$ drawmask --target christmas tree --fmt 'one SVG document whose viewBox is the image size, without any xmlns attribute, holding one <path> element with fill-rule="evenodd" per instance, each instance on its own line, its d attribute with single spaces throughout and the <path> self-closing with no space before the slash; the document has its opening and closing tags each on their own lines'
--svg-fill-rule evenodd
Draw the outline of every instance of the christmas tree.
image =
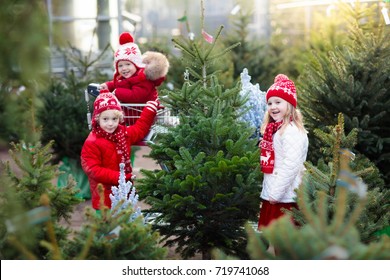
<svg viewBox="0 0 390 280">
<path fill-rule="evenodd" d="M 325 131 L 318 129 L 314 130 L 315 135 L 323 142 L 321 150 L 323 156 L 315 166 L 311 162 L 306 162 L 308 182 L 310 182 L 308 197 L 310 204 L 316 207 L 315 203 L 319 191 L 324 192 L 327 196 L 330 209 L 328 210 L 330 216 L 334 216 L 335 206 L 335 195 L 337 191 L 337 185 L 341 167 L 341 158 L 340 149 L 347 149 L 352 151 L 357 142 L 357 129 L 353 129 L 350 133 L 346 135 L 344 129 L 344 118 L 340 112 L 337 125 L 327 127 Z M 355 225 L 363 242 L 367 243 L 378 238 L 377 233 L 389 227 L 390 215 L 388 208 L 390 193 L 385 187 L 384 183 L 380 176 L 379 169 L 363 155 L 359 154 L 355 154 L 350 160 L 349 167 L 355 174 L 363 179 L 368 188 L 366 198 L 365 206 L 362 211 L 358 221 Z M 357 198 L 351 195 L 347 204 L 350 209 L 353 208 Z M 302 224 L 308 221 L 301 220 Z"/>
<path fill-rule="evenodd" d="M 375 4 L 369 8 L 357 2 L 352 8 L 349 4 L 340 5 L 342 14 L 345 19 L 345 26 L 348 36 L 341 46 L 337 46 L 327 53 L 319 53 L 315 51 L 311 61 L 299 80 L 299 87 L 301 91 L 301 108 L 307 122 L 307 127 L 312 131 L 316 128 L 323 128 L 336 122 L 339 111 L 343 113 L 345 120 L 345 127 L 349 132 L 354 128 L 358 129 L 358 140 L 355 149 L 365 155 L 377 165 L 383 175 L 387 184 L 389 183 L 389 134 L 390 120 L 389 116 L 390 64 L 390 50 L 389 31 L 381 22 L 382 17 L 378 18 Z M 312 141 L 310 147 L 312 157 L 319 157 L 318 151 L 321 144 L 317 141 Z"/>
<path fill-rule="evenodd" d="M 185 260 L 201 253 L 203 259 L 209 259 L 213 248 L 217 247 L 228 253 L 244 258 L 248 257 L 245 251 L 246 237 L 244 226 L 247 221 L 254 221 L 258 212 L 260 184 L 259 159 L 258 149 L 256 145 L 257 139 L 250 139 L 255 130 L 247 123 L 238 120 L 244 111 L 239 111 L 247 100 L 240 95 L 241 83 L 230 89 L 224 89 L 215 74 L 207 72 L 215 60 L 222 59 L 237 43 L 217 53 L 214 51 L 223 27 L 218 30 L 215 37 L 207 33 L 202 24 L 202 37 L 198 38 L 193 33 L 187 38 L 176 38 L 172 41 L 182 52 L 185 61 L 192 61 L 187 66 L 186 79 L 180 91 L 165 91 L 165 96 L 161 97 L 162 102 L 181 118 L 177 126 L 169 128 L 168 134 L 160 135 L 152 146 L 150 157 L 163 164 L 163 170 L 142 171 L 144 178 L 137 180 L 139 196 L 152 206 L 147 212 L 158 213 L 154 227 L 163 236 L 166 246 L 177 246 L 177 250 Z"/>
<path fill-rule="evenodd" d="M 27 256 L 21 253 L 17 248 L 23 248 L 22 252 L 28 251 L 30 256 L 39 259 L 44 259 L 50 256 L 52 252 L 51 249 L 40 244 L 40 240 L 55 239 L 61 241 L 67 238 L 68 231 L 58 223 L 61 219 L 69 220 L 74 206 L 80 202 L 80 199 L 76 198 L 75 181 L 69 180 L 67 185 L 62 188 L 58 188 L 52 184 L 52 180 L 58 175 L 58 166 L 49 164 L 52 158 L 51 149 L 53 142 L 43 146 L 38 142 L 33 145 L 29 143 L 21 142 L 17 144 L 13 144 L 13 149 L 9 151 L 14 163 L 11 167 L 10 162 L 2 163 L 1 173 L 2 183 L 3 181 L 0 202 L 1 213 L 0 224 L 2 256 L 7 259 L 22 259 Z M 49 222 L 49 226 L 40 227 L 39 225 L 44 222 Z M 44 197 L 45 204 L 41 203 Z"/>
<path fill-rule="evenodd" d="M 271 39 L 258 37 L 258 34 L 251 33 L 251 25 L 253 18 L 259 16 L 254 13 L 256 8 L 253 1 L 246 1 L 240 0 L 236 1 L 239 11 L 235 14 L 230 16 L 231 26 L 226 37 L 222 38 L 223 42 L 227 45 L 231 45 L 238 41 L 240 42 L 240 46 L 231 50 L 231 57 L 234 69 L 233 76 L 238 77 L 244 69 L 248 69 L 254 81 L 261 81 L 261 87 L 266 88 L 273 84 L 274 77 L 279 73 L 291 72 L 289 64 L 283 61 L 293 61 L 291 53 L 292 49 L 288 47 L 288 52 L 283 53 L 284 45 L 280 35 L 272 34 Z"/>
<path fill-rule="evenodd" d="M 26 141 L 34 142 L 39 140 L 39 123 L 35 117 L 35 113 L 39 105 L 39 97 L 38 93 L 45 85 L 48 74 L 47 68 L 48 58 L 48 24 L 47 10 L 44 2 L 37 0 L 33 0 L 28 2 L 22 1 L 4 0 L 2 3 L 2 8 L 0 12 L 0 32 L 1 36 L 0 47 L 1 56 L 0 61 L 0 116 L 3 120 L 0 124 L 0 138 L 4 139 L 7 145 L 12 141 L 16 142 L 22 139 Z"/>
</svg>

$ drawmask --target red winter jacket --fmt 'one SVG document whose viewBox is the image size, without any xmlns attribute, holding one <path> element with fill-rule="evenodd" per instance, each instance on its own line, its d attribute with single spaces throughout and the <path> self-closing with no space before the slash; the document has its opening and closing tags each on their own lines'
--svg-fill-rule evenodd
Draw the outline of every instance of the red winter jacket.
<svg viewBox="0 0 390 280">
<path fill-rule="evenodd" d="M 148 101 L 155 101 L 158 97 L 157 87 L 160 86 L 165 79 L 164 77 L 154 80 L 147 79 L 144 73 L 143 69 L 140 69 L 137 74 L 129 78 L 125 79 L 115 79 L 106 83 L 110 92 L 113 92 L 115 89 L 115 95 L 121 103 L 145 103 Z"/>
<path fill-rule="evenodd" d="M 115 89 L 115 95 L 121 103 L 129 103 L 144 104 L 148 101 L 153 101 L 158 99 L 157 87 L 166 79 L 162 77 L 152 81 L 147 79 L 144 73 L 144 69 L 140 69 L 136 74 L 129 78 L 125 79 L 115 79 L 106 83 L 110 92 L 113 92 Z M 133 106 L 128 108 L 124 111 L 126 118 L 126 125 L 133 125 L 140 115 L 139 108 Z"/>
<path fill-rule="evenodd" d="M 119 174 L 119 165 L 121 162 L 121 155 L 117 154 L 115 143 L 97 135 L 93 132 L 91 132 L 85 141 L 81 153 L 81 164 L 84 171 L 88 177 L 92 199 L 92 207 L 95 209 L 100 209 L 100 199 L 97 187 L 99 183 L 103 184 L 104 194 L 104 205 L 111 209 L 111 201 L 109 197 L 112 186 L 118 186 Z M 154 120 L 156 113 L 144 108 L 141 116 L 134 125 L 126 127 L 126 140 L 129 150 L 129 156 L 131 153 L 131 145 L 140 141 L 147 135 Z M 126 178 L 131 178 L 131 174 L 126 174 Z"/>
</svg>

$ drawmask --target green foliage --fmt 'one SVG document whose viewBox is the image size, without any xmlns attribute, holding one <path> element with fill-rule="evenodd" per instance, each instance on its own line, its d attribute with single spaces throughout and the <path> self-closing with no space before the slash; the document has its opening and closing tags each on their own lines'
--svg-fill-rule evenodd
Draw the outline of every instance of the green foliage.
<svg viewBox="0 0 390 280">
<path fill-rule="evenodd" d="M 221 31 L 220 28 L 213 43 L 205 46 L 203 42 L 173 40 L 177 46 L 191 63 L 187 68 L 191 78 L 187 78 L 180 91 L 164 91 L 165 96 L 160 100 L 180 117 L 180 124 L 168 128 L 168 133 L 160 135 L 149 156 L 162 164 L 163 170 L 148 171 L 142 170 L 143 177 L 137 181 L 138 193 L 152 207 L 145 212 L 160 213 L 153 226 L 163 237 L 166 246 L 177 246 L 177 250 L 185 260 L 200 252 L 204 259 L 208 259 L 212 248 L 217 247 L 224 251 L 243 258 L 247 257 L 244 250 L 246 242 L 244 226 L 247 220 L 255 221 L 258 210 L 260 177 L 256 140 L 250 139 L 252 132 L 247 124 L 237 121 L 239 109 L 244 103 L 239 94 L 240 84 L 230 89 L 224 89 L 214 74 L 208 74 L 209 66 L 213 59 L 220 58 L 237 44 L 227 48 L 214 54 L 214 47 Z"/>
<path fill-rule="evenodd" d="M 389 180 L 389 129 L 390 125 L 389 110 L 389 97 L 390 81 L 389 77 L 390 61 L 390 43 L 388 39 L 389 32 L 385 27 L 377 24 L 375 19 L 377 15 L 373 8 L 365 8 L 357 4 L 355 10 L 351 8 L 345 10 L 345 19 L 348 23 L 346 27 L 349 35 L 344 42 L 344 46 L 337 46 L 327 53 L 314 52 L 311 61 L 299 80 L 299 87 L 301 91 L 301 107 L 307 122 L 307 127 L 312 131 L 316 128 L 322 129 L 334 123 L 339 111 L 344 114 L 346 130 L 358 129 L 358 136 L 356 150 L 363 154 L 376 164 L 385 178 L 387 184 Z M 317 141 L 312 141 L 310 146 L 313 159 L 321 156 L 316 152 L 321 144 Z"/>
<path fill-rule="evenodd" d="M 249 238 L 247 249 L 251 259 L 267 259 L 312 260 L 325 259 L 376 260 L 385 260 L 390 258 L 390 236 L 383 235 L 379 240 L 366 244 L 360 241 L 359 232 L 355 227 L 366 204 L 367 200 L 364 183 L 349 170 L 350 151 L 344 151 L 340 162 L 341 170 L 338 180 L 338 186 L 335 196 L 334 202 L 330 202 L 326 193 L 322 191 L 318 192 L 315 203 L 316 207 L 311 206 L 312 202 L 308 195 L 312 187 L 310 178 L 305 177 L 302 185 L 298 191 L 298 202 L 299 208 L 307 222 L 301 227 L 294 226 L 289 213 L 272 223 L 260 233 L 254 231 L 248 224 L 246 228 Z M 215 251 L 214 256 L 219 259 L 225 259 L 230 258 L 220 251 Z M 276 254 L 271 253 L 268 249 L 269 243 L 274 247 Z M 352 208 L 349 202 L 351 196 L 356 198 Z M 334 212 L 330 215 L 330 208 L 334 208 Z M 334 207 L 331 207 L 330 203 L 334 203 Z"/>
<path fill-rule="evenodd" d="M 266 89 L 273 84 L 273 78 L 279 73 L 291 73 L 290 67 L 283 63 L 285 57 L 289 61 L 289 65 L 294 65 L 290 63 L 296 59 L 291 59 L 291 48 L 287 54 L 284 54 L 284 47 L 280 36 L 273 34 L 272 38 L 268 41 L 256 38 L 249 37 L 249 24 L 252 19 L 252 10 L 248 11 L 241 9 L 237 16 L 233 18 L 233 29 L 224 40 L 225 44 L 229 45 L 235 42 L 239 41 L 241 45 L 232 50 L 232 59 L 234 67 L 234 77 L 239 77 L 244 68 L 247 68 L 253 80 L 259 82 L 262 88 Z"/>
<path fill-rule="evenodd" d="M 21 0 L 12 1 L 6 0 L 2 2 L 2 8 L 0 12 L 0 51 L 1 55 L 0 60 L 0 117 L 2 120 L 0 123 L 0 139 L 7 143 L 14 141 L 24 140 L 34 142 L 39 140 L 39 135 L 38 124 L 34 118 L 35 112 L 39 106 L 38 93 L 39 89 L 44 85 L 44 81 L 47 77 L 47 63 L 49 60 L 47 49 L 48 40 L 47 15 L 44 3 L 42 1 L 34 0 L 28 2 Z"/>
<path fill-rule="evenodd" d="M 224 26 L 220 26 L 215 35 L 212 43 L 209 43 L 202 39 L 193 38 L 189 35 L 190 38 L 185 38 L 182 36 L 172 39 L 174 46 L 180 50 L 182 55 L 181 57 L 182 63 L 186 65 L 186 70 L 190 73 L 188 78 L 194 81 L 202 81 L 204 87 L 205 86 L 211 75 L 217 75 L 228 84 L 230 79 L 232 78 L 232 74 L 229 74 L 229 62 L 225 59 L 227 54 L 241 43 L 236 43 L 226 47 L 218 41 Z M 188 33 L 191 34 L 188 26 L 187 25 Z"/>
<path fill-rule="evenodd" d="M 38 132 L 37 125 L 34 118 L 34 111 L 37 104 L 37 99 L 32 91 L 24 89 L 17 81 L 14 85 L 0 86 L 0 117 L 2 121 L 0 123 L 0 137 L 5 143 L 7 147 L 9 142 L 17 142 L 21 139 L 28 139 L 32 141 L 34 140 L 34 136 L 38 136 Z"/>
<path fill-rule="evenodd" d="M 190 100 L 195 96 L 199 96 L 198 102 L 190 108 L 183 108 L 183 112 L 189 110 L 180 120 L 180 125 L 171 129 L 170 133 L 162 136 L 158 141 L 158 145 L 152 145 L 151 157 L 164 165 L 164 171 L 143 171 L 145 179 L 139 179 L 139 193 L 141 197 L 146 197 L 146 201 L 153 206 L 149 211 L 162 213 L 155 227 L 166 237 L 168 246 L 177 243 L 179 251 L 184 258 L 188 258 L 199 252 L 206 254 L 213 247 L 219 247 L 240 255 L 240 247 L 244 244 L 243 225 L 247 220 L 252 220 L 256 218 L 259 200 L 259 187 L 258 152 L 254 140 L 249 140 L 250 130 L 242 124 L 236 123 L 232 109 L 237 106 L 229 95 L 229 90 L 220 96 L 216 95 L 217 90 L 204 89 L 198 85 L 191 91 Z M 195 104 L 179 100 L 176 104 Z M 216 94 L 209 97 L 206 92 Z"/>
<path fill-rule="evenodd" d="M 7 144 L 12 141 L 17 142 L 22 139 L 29 142 L 34 142 L 39 141 L 40 134 L 39 123 L 36 117 L 36 113 L 41 105 L 38 94 L 41 87 L 36 80 L 22 81 L 17 80 L 13 81 L 6 81 L 2 84 L 0 83 L 0 92 L 1 96 L 0 99 L 2 102 L 0 106 L 0 116 L 3 120 L 0 125 L 0 138 L 4 140 Z"/>
<path fill-rule="evenodd" d="M 45 3 L 38 0 L 32 0 L 27 2 L 22 0 L 4 0 L 2 3 L 2 8 L 0 12 L 0 53 L 2 54 L 0 58 L 0 84 L 5 85 L 16 81 L 25 86 L 33 81 L 35 82 L 40 79 L 45 71 L 43 71 L 48 60 L 48 53 L 46 49 L 48 42 L 48 21 Z"/>
<path fill-rule="evenodd" d="M 344 128 L 344 119 L 342 114 L 339 114 L 338 125 L 327 127 L 327 131 L 323 131 L 318 128 L 314 131 L 324 145 L 321 149 L 324 155 L 316 166 L 307 161 L 308 183 L 310 184 L 308 196 L 310 203 L 313 207 L 318 198 L 318 192 L 325 192 L 329 201 L 329 213 L 334 214 L 335 193 L 337 192 L 337 182 L 340 172 L 340 149 L 344 148 L 352 150 L 357 142 L 357 129 L 352 130 L 348 135 L 345 135 Z M 377 239 L 377 232 L 389 226 L 390 216 L 388 209 L 389 205 L 390 191 L 385 186 L 378 169 L 367 158 L 359 154 L 352 159 L 348 168 L 351 168 L 356 176 L 363 178 L 367 185 L 368 191 L 365 205 L 358 221 L 355 225 L 363 242 L 367 242 Z M 351 195 L 347 205 L 351 210 L 356 203 L 357 198 Z M 298 217 L 296 218 L 305 224 L 307 221 Z"/>
<path fill-rule="evenodd" d="M 14 172 L 7 161 L 6 166 L 7 175 L 13 182 L 13 187 L 17 192 L 22 200 L 24 206 L 30 209 L 40 205 L 40 198 L 42 194 L 47 193 L 52 204 L 50 205 L 53 209 L 53 214 L 58 221 L 61 218 L 69 219 L 73 206 L 81 200 L 74 197 L 75 191 L 73 190 L 74 182 L 70 181 L 68 185 L 61 189 L 52 184 L 52 179 L 58 176 L 58 166 L 50 164 L 52 156 L 51 152 L 52 142 L 42 146 L 39 142 L 34 145 L 22 142 L 17 144 L 13 144 L 13 150 L 10 150 L 10 154 L 18 168 L 21 170 L 22 174 L 18 175 Z"/>
<path fill-rule="evenodd" d="M 131 208 L 121 211 L 115 216 L 108 210 L 102 210 L 102 217 L 93 213 L 95 210 L 88 208 L 86 213 L 87 221 L 79 232 L 76 233 L 75 237 L 64 245 L 64 254 L 66 259 L 110 260 L 155 260 L 164 259 L 168 251 L 159 245 L 160 237 L 157 232 L 152 231 L 151 226 L 144 223 L 141 216 L 132 222 L 128 222 L 133 212 Z M 111 212 L 114 213 L 115 209 Z"/>
<path fill-rule="evenodd" d="M 24 251 L 28 251 L 38 259 L 45 259 L 51 251 L 40 245 L 39 241 L 54 235 L 54 230 L 57 240 L 65 239 L 67 235 L 67 231 L 56 224 L 54 228 L 49 233 L 48 228 L 41 228 L 30 224 L 33 220 L 29 218 L 23 223 L 19 225 L 17 217 L 24 217 L 28 211 L 39 209 L 42 204 L 41 200 L 43 196 L 47 196 L 47 200 L 51 202 L 47 206 L 51 209 L 48 218 L 55 223 L 63 219 L 68 220 L 73 210 L 74 205 L 81 201 L 75 197 L 74 181 L 69 181 L 67 186 L 59 188 L 52 184 L 52 180 L 58 175 L 58 167 L 50 164 L 51 158 L 51 150 L 52 142 L 44 146 L 38 142 L 33 145 L 22 142 L 17 144 L 13 144 L 13 149 L 10 154 L 14 162 L 14 168 L 12 168 L 10 162 L 3 163 L 2 173 L 3 183 L 2 187 L 3 191 L 0 198 L 1 218 L 0 228 L 1 238 L 0 246 L 4 258 L 9 259 L 22 259 L 27 257 L 15 249 L 23 246 Z M 15 232 L 7 231 L 6 223 L 7 219 L 17 229 Z M 15 241 L 17 245 L 15 248 Z"/>
<path fill-rule="evenodd" d="M 266 56 L 260 55 L 254 55 L 258 52 L 264 54 L 265 50 L 265 46 L 261 44 L 256 40 L 250 40 L 248 26 L 250 23 L 253 12 L 245 12 L 240 9 L 238 15 L 232 18 L 233 24 L 232 22 L 233 27 L 232 30 L 223 40 L 226 45 L 231 45 L 236 42 L 240 42 L 240 45 L 232 50 L 231 55 L 234 67 L 234 77 L 239 77 L 241 72 L 245 68 L 249 69 L 249 73 L 254 76 L 255 80 L 262 81 L 261 73 L 264 72 L 263 64 L 261 60 Z M 253 67 L 256 65 L 258 67 Z"/>
<path fill-rule="evenodd" d="M 71 75 L 72 79 L 68 78 L 68 82 L 65 84 L 61 81 L 53 79 L 46 92 L 42 93 L 43 107 L 38 113 L 38 117 L 43 124 L 41 141 L 46 144 L 54 139 L 54 152 L 57 157 L 55 160 L 59 160 L 66 156 L 70 158 L 79 160 L 81 150 L 83 143 L 89 132 L 88 128 L 86 115 L 87 111 L 87 106 L 84 98 L 84 90 L 87 85 L 83 82 L 78 82 L 77 78 Z"/>
</svg>

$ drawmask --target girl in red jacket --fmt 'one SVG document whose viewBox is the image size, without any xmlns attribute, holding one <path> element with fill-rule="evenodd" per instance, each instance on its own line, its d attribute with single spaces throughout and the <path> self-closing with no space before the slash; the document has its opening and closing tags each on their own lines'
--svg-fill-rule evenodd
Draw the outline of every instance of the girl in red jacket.
<svg viewBox="0 0 390 280">
<path fill-rule="evenodd" d="M 109 197 L 111 190 L 111 186 L 117 186 L 119 179 L 119 163 L 125 163 L 125 170 L 126 180 L 131 180 L 132 176 L 132 170 L 130 158 L 131 150 L 131 145 L 142 140 L 148 133 L 156 115 L 158 105 L 157 101 L 148 101 L 139 118 L 135 124 L 131 126 L 127 126 L 123 125 L 123 113 L 119 101 L 113 94 L 106 92 L 101 92 L 96 99 L 94 103 L 94 109 L 92 119 L 92 130 L 85 141 L 81 153 L 81 164 L 84 171 L 88 177 L 92 198 L 92 207 L 98 211 L 100 208 L 100 198 L 97 186 L 100 182 L 104 189 L 104 205 L 111 209 L 111 201 Z"/>
</svg>

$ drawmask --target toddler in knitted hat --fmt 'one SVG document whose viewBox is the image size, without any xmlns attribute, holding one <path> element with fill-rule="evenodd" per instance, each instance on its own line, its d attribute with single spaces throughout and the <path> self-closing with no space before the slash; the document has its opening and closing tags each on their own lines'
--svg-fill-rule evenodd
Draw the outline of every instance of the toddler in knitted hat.
<svg viewBox="0 0 390 280">
<path fill-rule="evenodd" d="M 161 85 L 165 79 L 169 68 L 169 63 L 167 57 L 161 53 L 148 51 L 143 56 L 140 50 L 130 33 L 124 31 L 119 38 L 119 46 L 114 55 L 114 63 L 115 71 L 113 79 L 100 85 L 100 89 L 106 89 L 115 94 L 119 101 L 123 103 L 145 103 L 150 100 L 156 100 L 158 97 L 157 87 Z"/>
<path fill-rule="evenodd" d="M 111 186 L 117 186 L 119 178 L 119 163 L 125 163 L 125 175 L 127 180 L 131 180 L 132 176 L 132 168 L 130 158 L 131 150 L 131 146 L 140 141 L 148 134 L 156 116 L 158 101 L 148 101 L 139 118 L 135 124 L 130 126 L 123 125 L 123 113 L 120 102 L 112 93 L 107 92 L 103 92 L 99 94 L 94 102 L 94 109 L 92 119 L 92 130 L 85 141 L 81 151 L 81 165 L 88 178 L 90 186 L 92 199 L 92 205 L 94 209 L 100 210 L 101 197 L 98 188 L 98 184 L 103 184 L 103 201 L 105 207 L 111 208 L 111 201 L 109 196 L 111 192 Z"/>
</svg>

